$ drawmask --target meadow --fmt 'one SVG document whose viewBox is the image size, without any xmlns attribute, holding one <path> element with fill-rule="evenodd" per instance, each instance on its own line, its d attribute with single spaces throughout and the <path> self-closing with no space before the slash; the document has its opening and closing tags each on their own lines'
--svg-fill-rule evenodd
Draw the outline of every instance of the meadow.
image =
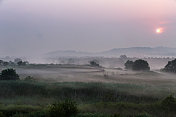
<svg viewBox="0 0 176 117">
<path fill-rule="evenodd" d="M 77 107 L 79 112 L 77 116 L 80 117 L 136 117 L 174 117 L 176 113 L 170 107 L 170 102 L 164 106 L 162 102 L 170 95 L 175 95 L 176 88 L 175 84 L 176 82 L 175 75 L 161 72 L 160 71 L 140 72 L 129 71 L 116 69 L 100 68 L 88 66 L 68 65 L 29 65 L 21 67 L 14 67 L 17 71 L 20 76 L 21 80 L 17 81 L 0 81 L 0 112 L 2 112 L 4 116 L 25 117 L 46 117 L 45 113 L 50 105 L 59 101 L 63 101 L 67 99 L 73 100 L 77 103 Z"/>
</svg>

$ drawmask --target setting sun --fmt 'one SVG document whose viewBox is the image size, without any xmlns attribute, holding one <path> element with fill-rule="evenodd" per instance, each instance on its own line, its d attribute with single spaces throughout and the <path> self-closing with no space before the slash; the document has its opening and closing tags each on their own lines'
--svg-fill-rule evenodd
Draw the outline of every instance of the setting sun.
<svg viewBox="0 0 176 117">
<path fill-rule="evenodd" d="M 157 34 L 159 34 L 163 33 L 164 29 L 162 28 L 157 28 L 156 31 Z"/>
</svg>

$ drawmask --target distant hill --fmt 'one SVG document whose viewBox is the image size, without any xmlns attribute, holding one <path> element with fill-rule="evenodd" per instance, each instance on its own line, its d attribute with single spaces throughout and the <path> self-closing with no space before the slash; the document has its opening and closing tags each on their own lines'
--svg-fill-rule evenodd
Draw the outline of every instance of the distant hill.
<svg viewBox="0 0 176 117">
<path fill-rule="evenodd" d="M 120 55 L 125 54 L 129 56 L 133 56 L 138 57 L 138 56 L 142 57 L 147 56 L 176 56 L 176 48 L 160 47 L 153 48 L 149 47 L 132 47 L 130 48 L 117 48 L 104 52 L 100 53 L 106 55 Z"/>
<path fill-rule="evenodd" d="M 70 50 L 72 51 L 56 51 L 47 53 L 46 56 L 49 57 L 53 58 L 58 57 L 84 57 L 88 56 L 87 57 L 97 56 L 114 57 L 119 57 L 120 55 L 124 55 L 124 54 L 131 57 L 144 57 L 151 56 L 155 57 L 162 56 L 174 56 L 175 58 L 176 54 L 176 48 L 160 47 L 150 48 L 152 47 L 132 47 L 130 48 L 116 48 L 106 51 L 94 53 L 84 52 L 74 51 Z"/>
</svg>

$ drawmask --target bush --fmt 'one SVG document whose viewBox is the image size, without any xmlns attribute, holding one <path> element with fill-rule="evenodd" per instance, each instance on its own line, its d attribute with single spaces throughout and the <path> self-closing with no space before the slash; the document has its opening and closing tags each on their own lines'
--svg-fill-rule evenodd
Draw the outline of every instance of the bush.
<svg viewBox="0 0 176 117">
<path fill-rule="evenodd" d="M 0 75 L 0 80 L 19 80 L 19 76 L 14 69 L 6 69 L 2 71 Z"/>
<path fill-rule="evenodd" d="M 78 111 L 76 103 L 70 100 L 66 100 L 63 102 L 59 102 L 54 104 L 49 107 L 49 116 L 52 117 L 69 117 L 77 115 Z"/>
</svg>

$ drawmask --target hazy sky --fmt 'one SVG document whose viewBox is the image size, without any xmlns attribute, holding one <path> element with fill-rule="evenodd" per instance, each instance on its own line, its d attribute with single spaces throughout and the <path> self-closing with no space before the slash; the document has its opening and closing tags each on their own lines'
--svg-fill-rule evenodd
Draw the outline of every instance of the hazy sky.
<svg viewBox="0 0 176 117">
<path fill-rule="evenodd" d="M 152 47 L 159 46 L 176 47 L 176 0 L 0 0 L 0 55 L 34 55 L 46 53 L 50 51 L 61 50 L 71 50 L 95 52 L 102 51 L 114 48 L 141 46 L 148 46 Z M 160 34 L 156 34 L 156 29 L 160 27 L 164 29 L 164 32 Z"/>
</svg>

